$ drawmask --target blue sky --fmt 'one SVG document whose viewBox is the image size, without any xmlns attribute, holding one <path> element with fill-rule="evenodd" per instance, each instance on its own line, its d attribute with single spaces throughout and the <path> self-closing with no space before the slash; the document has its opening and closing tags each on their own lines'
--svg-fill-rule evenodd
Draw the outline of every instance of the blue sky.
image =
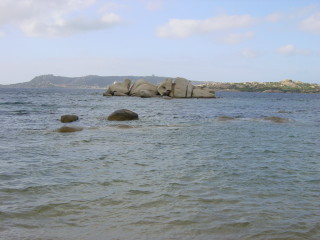
<svg viewBox="0 0 320 240">
<path fill-rule="evenodd" d="M 320 83 L 320 0 L 270 0 L 266 1 L 250 0 L 115 0 L 0 0 L 0 84 L 8 84 L 28 81 L 37 75 L 50 74 L 74 77 L 94 74 L 103 76 L 124 75 L 151 75 L 176 77 L 180 76 L 192 80 L 221 82 L 274 81 L 289 79 L 312 83 Z"/>
</svg>

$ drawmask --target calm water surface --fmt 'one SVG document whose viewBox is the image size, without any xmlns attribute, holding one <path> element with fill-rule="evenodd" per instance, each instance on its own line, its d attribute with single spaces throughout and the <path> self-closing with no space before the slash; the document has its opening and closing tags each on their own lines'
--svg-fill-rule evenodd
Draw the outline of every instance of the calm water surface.
<svg viewBox="0 0 320 240">
<path fill-rule="evenodd" d="M 23 239 L 30 240 L 102 240 L 106 239 L 133 240 L 143 239 L 168 240 L 236 240 L 320 240 L 320 95 L 308 94 L 218 93 L 219 99 L 181 99 L 167 100 L 155 98 L 149 99 L 122 97 L 102 97 L 103 90 L 0 89 L 0 239 L 17 240 Z M 141 120 L 121 123 L 131 126 L 124 128 L 105 119 L 109 114 L 121 108 L 127 108 L 138 113 Z M 72 133 L 59 133 L 54 130 L 64 125 L 85 127 L 83 131 Z M 81 119 L 75 123 L 63 124 L 58 120 L 63 114 L 77 114 Z M 288 122 L 278 123 L 263 119 L 272 116 L 287 118 Z M 234 117 L 233 121 L 219 121 L 218 116 Z"/>
</svg>

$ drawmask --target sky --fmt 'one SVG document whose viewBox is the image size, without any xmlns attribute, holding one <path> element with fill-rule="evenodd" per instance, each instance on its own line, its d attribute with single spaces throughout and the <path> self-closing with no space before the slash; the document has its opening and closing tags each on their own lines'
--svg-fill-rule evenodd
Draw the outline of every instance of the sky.
<svg viewBox="0 0 320 240">
<path fill-rule="evenodd" d="M 288 79 L 310 83 L 320 83 L 320 0 L 270 0 L 266 1 L 250 0 L 100 0 L 0 0 L 0 84 L 9 84 L 29 81 L 36 76 L 50 74 L 60 76 L 77 77 L 89 75 L 112 76 L 151 76 L 181 77 L 197 81 L 232 82 L 275 82 Z"/>
</svg>

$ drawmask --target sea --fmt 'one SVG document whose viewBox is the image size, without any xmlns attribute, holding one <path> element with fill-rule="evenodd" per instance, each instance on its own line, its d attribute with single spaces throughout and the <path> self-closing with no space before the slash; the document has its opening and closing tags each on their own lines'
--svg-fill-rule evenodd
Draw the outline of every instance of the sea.
<svg viewBox="0 0 320 240">
<path fill-rule="evenodd" d="M 217 240 L 320 240 L 320 94 L 260 93 L 218 92 L 215 99 L 175 99 L 124 97 L 103 97 L 104 90 L 94 89 L 14 89 L 2 88 L 0 92 L 0 240 Z M 107 120 L 108 115 L 118 109 L 128 109 L 138 114 L 140 120 L 117 122 Z M 60 123 L 60 117 L 66 114 L 79 115 L 79 120 L 71 123 Z M 84 129 L 78 132 L 62 133 L 56 130 L 63 126 L 76 126 Z"/>
</svg>

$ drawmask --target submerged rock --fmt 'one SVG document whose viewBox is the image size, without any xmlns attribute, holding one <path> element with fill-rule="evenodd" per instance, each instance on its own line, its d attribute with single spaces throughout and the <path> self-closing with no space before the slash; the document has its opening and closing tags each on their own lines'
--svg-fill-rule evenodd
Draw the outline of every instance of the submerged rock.
<svg viewBox="0 0 320 240">
<path fill-rule="evenodd" d="M 280 110 L 275 113 L 284 113 L 289 114 L 293 112 L 290 111 Z"/>
<path fill-rule="evenodd" d="M 138 114 L 132 111 L 125 109 L 121 109 L 119 110 L 118 110 L 109 115 L 107 119 L 111 121 L 122 121 L 135 120 L 139 120 Z"/>
<path fill-rule="evenodd" d="M 215 119 L 218 121 L 228 121 L 235 120 L 235 118 L 234 117 L 224 116 L 220 116 Z"/>
<path fill-rule="evenodd" d="M 287 118 L 285 118 L 272 116 L 270 117 L 264 117 L 263 120 L 271 121 L 277 123 L 288 123 L 290 120 Z"/>
<path fill-rule="evenodd" d="M 133 126 L 128 125 L 124 124 L 120 124 L 116 125 L 111 125 L 111 127 L 114 127 L 122 129 L 127 129 L 136 128 Z"/>
<path fill-rule="evenodd" d="M 72 126 L 64 126 L 62 127 L 57 129 L 56 131 L 59 132 L 64 133 L 71 132 L 82 131 L 83 129 L 84 128 L 74 126 L 70 127 Z"/>
<path fill-rule="evenodd" d="M 60 120 L 62 123 L 66 123 L 76 121 L 80 118 L 76 115 L 64 115 L 62 116 L 61 116 Z"/>
</svg>

